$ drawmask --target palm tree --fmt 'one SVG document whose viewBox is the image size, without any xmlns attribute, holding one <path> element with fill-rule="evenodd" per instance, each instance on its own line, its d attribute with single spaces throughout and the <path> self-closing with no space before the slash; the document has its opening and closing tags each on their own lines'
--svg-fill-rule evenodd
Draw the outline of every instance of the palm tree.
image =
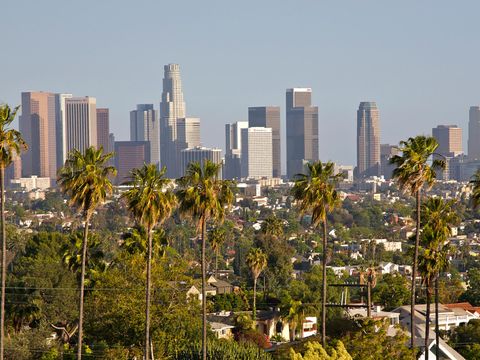
<svg viewBox="0 0 480 360">
<path fill-rule="evenodd" d="M 19 156 L 22 150 L 27 150 L 27 145 L 22 137 L 20 132 L 10 128 L 11 125 L 14 120 L 19 107 L 12 109 L 7 105 L 0 105 L 0 193 L 1 228 L 2 238 L 1 267 L 1 294 L 0 317 L 0 359 L 4 360 L 5 316 L 5 295 L 6 273 L 6 241 L 5 218 L 5 191 L 4 187 L 5 169 L 12 163 L 15 156 Z"/>
<path fill-rule="evenodd" d="M 262 271 L 266 268 L 267 264 L 267 257 L 265 253 L 259 248 L 252 248 L 249 252 L 246 257 L 246 263 L 249 267 L 252 273 L 253 278 L 254 282 L 254 288 L 252 313 L 252 317 L 255 322 L 256 318 L 256 290 L 257 280 Z"/>
<path fill-rule="evenodd" d="M 281 237 L 284 233 L 284 227 L 282 219 L 277 218 L 275 215 L 273 215 L 266 218 L 261 225 L 261 232 L 266 235 L 268 235 L 274 237 Z"/>
<path fill-rule="evenodd" d="M 121 195 L 126 199 L 128 208 L 137 222 L 145 228 L 148 242 L 147 249 L 146 274 L 146 307 L 145 314 L 146 318 L 145 325 L 145 348 L 144 352 L 146 360 L 150 360 L 150 310 L 151 276 L 152 242 L 154 228 L 162 223 L 171 216 L 173 210 L 176 204 L 176 198 L 172 190 L 170 189 L 171 181 L 165 177 L 166 170 L 165 166 L 160 172 L 155 164 L 144 164 L 142 168 L 131 170 L 130 179 L 125 183 L 132 187 Z"/>
<path fill-rule="evenodd" d="M 206 263 L 205 259 L 206 241 L 206 230 L 207 222 L 211 220 L 218 222 L 223 221 L 225 215 L 226 209 L 234 200 L 233 185 L 232 181 L 220 180 L 218 176 L 221 166 L 206 159 L 202 165 L 197 162 L 190 163 L 187 168 L 185 175 L 177 180 L 178 187 L 177 196 L 179 203 L 179 211 L 183 215 L 193 219 L 196 223 L 197 229 L 201 234 L 202 249 L 201 254 L 202 282 L 202 358 L 206 360 L 206 336 L 207 332 L 206 313 Z"/>
<path fill-rule="evenodd" d="M 472 204 L 474 209 L 477 208 L 480 204 L 480 168 L 479 168 L 472 177 L 469 183 L 471 184 L 472 188 Z"/>
<path fill-rule="evenodd" d="M 335 184 L 341 176 L 334 174 L 334 164 L 331 162 L 323 163 L 319 161 L 307 165 L 308 174 L 299 174 L 295 176 L 295 184 L 292 190 L 293 197 L 299 202 L 299 209 L 302 214 L 309 212 L 312 216 L 311 223 L 314 227 L 323 226 L 323 253 L 322 268 L 323 272 L 322 289 L 322 343 L 325 348 L 326 344 L 326 310 L 327 288 L 327 281 L 326 268 L 328 247 L 327 238 L 327 214 L 340 204 L 340 200 L 338 194 L 335 189 Z"/>
<path fill-rule="evenodd" d="M 398 150 L 403 154 L 394 156 L 390 159 L 390 163 L 396 165 L 392 175 L 399 185 L 400 189 L 415 197 L 416 201 L 416 231 L 414 253 L 412 268 L 411 311 L 410 334 L 411 332 L 411 348 L 414 348 L 415 328 L 415 283 L 417 272 L 418 253 L 419 249 L 421 220 L 421 202 L 422 190 L 425 185 L 427 190 L 433 186 L 436 176 L 435 168 L 445 169 L 445 161 L 435 158 L 430 166 L 428 162 L 438 147 L 438 143 L 433 137 L 417 136 L 414 138 L 410 138 L 406 141 L 401 141 L 399 145 Z"/>
<path fill-rule="evenodd" d="M 299 324 L 303 323 L 305 317 L 302 302 L 298 300 L 290 300 L 287 304 L 282 305 L 283 318 L 288 322 L 290 335 L 290 341 L 294 341 L 296 337 L 296 330 Z"/>
<path fill-rule="evenodd" d="M 221 228 L 215 228 L 208 232 L 208 240 L 211 246 L 211 247 L 215 254 L 215 276 L 218 276 L 218 259 L 221 248 L 226 238 L 225 234 L 225 230 Z"/>
<path fill-rule="evenodd" d="M 70 152 L 64 166 L 59 170 L 57 181 L 63 192 L 70 197 L 70 204 L 76 206 L 82 211 L 84 218 L 84 229 L 81 260 L 80 292 L 79 305 L 78 344 L 77 355 L 77 359 L 81 359 L 82 353 L 83 323 L 83 311 L 86 259 L 89 224 L 95 210 L 100 204 L 104 203 L 106 199 L 113 191 L 113 187 L 110 178 L 116 175 L 116 169 L 108 164 L 114 153 L 103 154 L 103 148 L 97 149 L 93 147 L 89 147 L 83 153 L 76 149 Z"/>
<path fill-rule="evenodd" d="M 448 255 L 451 250 L 447 242 L 452 232 L 452 226 L 459 223 L 460 219 L 453 209 L 454 200 L 446 201 L 438 197 L 431 197 L 422 205 L 421 212 L 421 222 L 425 226 L 422 235 L 422 246 L 424 249 L 419 261 L 419 269 L 422 274 L 423 282 L 427 290 L 427 326 L 429 326 L 430 304 L 431 288 L 431 284 L 434 283 L 435 291 L 435 316 L 436 356 L 439 357 L 439 350 L 438 346 L 439 340 L 439 322 L 438 324 L 439 309 L 438 282 L 439 274 L 447 269 L 448 265 Z M 428 346 L 429 337 L 429 329 L 426 327 L 425 346 Z M 428 358 L 428 352 L 425 357 Z"/>
</svg>

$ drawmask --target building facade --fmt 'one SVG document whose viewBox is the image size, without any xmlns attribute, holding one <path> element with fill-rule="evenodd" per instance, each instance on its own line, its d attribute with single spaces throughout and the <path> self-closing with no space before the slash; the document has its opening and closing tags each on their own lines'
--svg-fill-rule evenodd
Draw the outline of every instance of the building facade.
<svg viewBox="0 0 480 360">
<path fill-rule="evenodd" d="M 201 146 L 200 127 L 200 119 L 192 117 L 187 117 L 185 118 L 179 118 L 177 121 L 178 150 L 179 152 L 184 149 L 197 147 Z"/>
<path fill-rule="evenodd" d="M 74 149 L 83 152 L 89 147 L 93 146 L 97 148 L 97 138 L 96 99 L 92 97 L 74 97 L 65 99 L 65 129 L 63 159 L 67 159 L 68 153 Z"/>
<path fill-rule="evenodd" d="M 249 107 L 248 112 L 248 127 L 264 127 L 272 129 L 272 155 L 273 173 L 273 177 L 281 177 L 282 174 L 281 169 L 281 144 L 280 107 L 276 106 L 265 106 L 261 107 Z"/>
<path fill-rule="evenodd" d="M 318 161 L 319 156 L 318 119 L 318 107 L 311 105 L 312 90 L 309 88 L 293 88 L 286 91 L 286 132 L 287 146 L 286 150 L 287 158 L 287 177 L 292 179 L 295 175 L 304 171 L 306 163 Z"/>
<path fill-rule="evenodd" d="M 221 149 L 216 148 L 198 147 L 193 148 L 189 148 L 181 150 L 181 175 L 184 175 L 189 164 L 194 162 L 198 162 L 202 167 L 206 159 L 216 164 L 222 164 Z M 219 179 L 222 179 L 222 169 L 220 169 L 218 176 Z"/>
<path fill-rule="evenodd" d="M 462 135 L 462 129 L 455 125 L 439 125 L 432 129 L 432 135 L 437 141 L 439 145 L 436 151 L 439 154 L 445 157 L 454 157 L 463 154 Z"/>
<path fill-rule="evenodd" d="M 146 163 L 151 163 L 150 154 L 150 141 L 116 141 L 114 146 L 115 152 L 115 166 L 117 170 L 116 184 L 120 185 L 129 179 L 130 173 L 134 168 L 141 168 Z"/>
<path fill-rule="evenodd" d="M 98 148 L 102 147 L 104 152 L 104 153 L 108 153 L 114 150 L 110 148 L 109 139 L 110 130 L 109 123 L 109 108 L 96 108 L 97 120 L 97 146 Z"/>
<path fill-rule="evenodd" d="M 361 102 L 357 111 L 357 177 L 361 178 L 380 175 L 380 135 L 379 112 L 375 102 Z"/>
<path fill-rule="evenodd" d="M 242 130 L 248 128 L 248 121 L 238 121 L 231 124 L 225 124 L 225 139 L 226 151 L 225 156 L 224 179 L 241 179 L 241 146 Z"/>
<path fill-rule="evenodd" d="M 178 149 L 177 124 L 178 119 L 186 117 L 185 105 L 180 75 L 180 68 L 178 64 L 169 64 L 164 66 L 163 91 L 160 106 L 160 145 L 161 167 L 166 166 L 167 170 L 166 176 L 172 178 L 178 178 L 181 172 Z"/>
<path fill-rule="evenodd" d="M 150 161 L 158 167 L 160 166 L 160 139 L 158 113 L 154 108 L 153 104 L 137 104 L 136 110 L 130 111 L 130 141 L 148 141 L 150 144 Z"/>
<path fill-rule="evenodd" d="M 252 179 L 270 178 L 273 176 L 272 145 L 272 129 L 263 127 L 251 127 L 242 130 L 241 165 L 241 177 Z"/>
<path fill-rule="evenodd" d="M 475 160 L 480 159 L 480 106 L 471 106 L 469 112 L 469 118 L 468 141 L 468 156 L 471 160 Z"/>
<path fill-rule="evenodd" d="M 380 144 L 380 161 L 381 169 L 380 174 L 383 175 L 386 180 L 391 180 L 393 173 L 394 168 L 395 170 L 395 165 L 389 163 L 391 158 L 392 157 L 401 153 L 396 146 L 388 144 Z"/>
</svg>

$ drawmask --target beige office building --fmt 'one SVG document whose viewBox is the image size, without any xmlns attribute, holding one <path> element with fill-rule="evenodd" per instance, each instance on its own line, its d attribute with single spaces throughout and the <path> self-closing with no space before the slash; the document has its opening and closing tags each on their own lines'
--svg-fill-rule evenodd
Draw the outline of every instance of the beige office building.
<svg viewBox="0 0 480 360">
<path fill-rule="evenodd" d="M 437 141 L 439 145 L 436 151 L 439 154 L 446 157 L 454 157 L 463 154 L 462 135 L 462 129 L 455 125 L 440 125 L 432 129 L 432 135 Z"/>
<path fill-rule="evenodd" d="M 184 149 L 197 147 L 201 145 L 200 132 L 200 119 L 193 117 L 188 117 L 184 118 L 179 118 L 177 121 L 177 132 L 178 150 L 179 152 Z"/>
<path fill-rule="evenodd" d="M 272 129 L 263 127 L 252 127 L 242 130 L 241 163 L 241 177 L 247 179 L 251 179 L 272 178 L 273 174 L 272 147 Z"/>
<path fill-rule="evenodd" d="M 375 102 L 361 102 L 357 111 L 357 177 L 361 178 L 380 175 L 381 169 L 380 135 L 379 112 Z"/>
<path fill-rule="evenodd" d="M 41 177 L 56 178 L 57 161 L 56 158 L 56 124 L 55 101 L 55 94 L 44 92 L 22 92 L 22 113 L 19 119 L 19 129 L 29 148 L 27 152 L 22 153 L 22 176 L 29 177 L 33 175 Z"/>
<path fill-rule="evenodd" d="M 76 149 L 82 152 L 90 146 L 97 146 L 97 124 L 96 99 L 92 97 L 74 97 L 65 99 L 65 117 L 64 140 L 64 147 L 63 158 L 66 159 L 70 151 Z"/>
<path fill-rule="evenodd" d="M 276 106 L 264 106 L 262 107 L 249 107 L 248 112 L 249 127 L 264 127 L 272 129 L 272 155 L 273 173 L 273 177 L 281 177 L 281 144 L 280 107 Z"/>
<path fill-rule="evenodd" d="M 109 108 L 96 108 L 97 122 L 97 146 L 98 148 L 102 147 L 105 154 L 114 150 L 110 148 L 109 139 L 110 130 L 109 123 Z"/>
</svg>

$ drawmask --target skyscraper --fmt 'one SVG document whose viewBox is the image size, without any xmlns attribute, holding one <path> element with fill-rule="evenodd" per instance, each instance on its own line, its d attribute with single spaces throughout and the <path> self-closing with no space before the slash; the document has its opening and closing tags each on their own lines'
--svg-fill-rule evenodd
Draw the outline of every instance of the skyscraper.
<svg viewBox="0 0 480 360">
<path fill-rule="evenodd" d="M 271 178 L 273 173 L 272 150 L 272 129 L 263 127 L 250 127 L 246 129 L 242 129 L 241 166 L 241 178 L 248 178 L 257 179 L 266 178 Z"/>
<path fill-rule="evenodd" d="M 281 145 L 280 122 L 280 107 L 276 106 L 266 106 L 262 107 L 249 107 L 248 114 L 249 127 L 264 127 L 272 129 L 272 153 L 273 173 L 273 177 L 281 177 Z"/>
<path fill-rule="evenodd" d="M 56 131 L 55 94 L 44 92 L 22 92 L 22 113 L 19 119 L 19 128 L 29 148 L 27 152 L 22 153 L 22 175 L 28 177 L 34 175 L 41 177 L 56 178 L 57 163 L 56 156 Z"/>
<path fill-rule="evenodd" d="M 194 162 L 198 162 L 202 166 L 207 159 L 216 164 L 222 164 L 221 149 L 214 148 L 200 147 L 194 147 L 181 150 L 180 154 L 181 162 L 181 175 L 184 175 L 187 168 L 190 163 Z M 222 179 L 222 170 L 220 169 L 218 176 L 219 179 Z"/>
<path fill-rule="evenodd" d="M 468 156 L 470 160 L 480 159 L 480 106 L 471 106 L 469 112 L 469 119 L 468 142 Z"/>
<path fill-rule="evenodd" d="M 385 179 L 390 180 L 393 174 L 393 170 L 395 169 L 395 165 L 389 163 L 392 156 L 399 155 L 400 152 L 396 146 L 388 144 L 380 144 L 380 159 L 381 169 L 380 174 L 384 176 Z"/>
<path fill-rule="evenodd" d="M 291 179 L 296 174 L 304 172 L 305 163 L 318 161 L 319 157 L 318 124 L 318 107 L 311 105 L 312 88 L 293 88 L 286 91 L 286 113 L 287 163 L 287 176 Z"/>
<path fill-rule="evenodd" d="M 93 146 L 97 147 L 97 131 L 96 108 L 96 99 L 92 97 L 74 97 L 65 99 L 65 109 L 64 148 L 63 159 L 67 158 L 68 154 L 71 150 L 76 149 L 82 152 L 87 148 Z"/>
<path fill-rule="evenodd" d="M 97 124 L 97 148 L 103 147 L 104 154 L 114 150 L 110 148 L 109 139 L 109 133 L 110 135 L 109 126 L 109 108 L 96 108 Z"/>
<path fill-rule="evenodd" d="M 171 178 L 175 178 L 180 176 L 179 156 L 177 141 L 177 119 L 186 117 L 185 104 L 182 89 L 180 74 L 180 68 L 178 64 L 169 64 L 164 66 L 164 73 L 162 99 L 160 105 L 160 146 L 161 166 L 167 166 L 167 171 L 166 175 Z"/>
<path fill-rule="evenodd" d="M 128 180 L 131 172 L 134 168 L 141 168 L 146 163 L 151 163 L 150 154 L 150 141 L 116 141 L 114 146 L 115 152 L 115 165 L 117 172 L 116 183 L 121 184 Z"/>
<path fill-rule="evenodd" d="M 375 102 L 361 102 L 357 114 L 357 176 L 360 178 L 380 175 L 380 136 L 379 113 L 377 106 Z"/>
<path fill-rule="evenodd" d="M 462 129 L 455 125 L 438 125 L 437 127 L 432 129 L 432 135 L 437 141 L 439 145 L 436 151 L 439 155 L 446 157 L 454 157 L 463 154 L 462 137 Z"/>
<path fill-rule="evenodd" d="M 177 130 L 178 152 L 184 149 L 197 147 L 201 145 L 200 134 L 200 118 L 187 117 L 185 118 L 179 118 L 177 121 Z"/>
<path fill-rule="evenodd" d="M 225 139 L 226 143 L 225 164 L 224 179 L 241 179 L 241 167 L 240 163 L 241 159 L 241 143 L 242 129 L 248 129 L 248 121 L 238 121 L 232 124 L 225 124 Z"/>
<path fill-rule="evenodd" d="M 150 162 L 159 166 L 160 164 L 160 150 L 158 118 L 158 111 L 154 110 L 153 104 L 138 104 L 136 110 L 130 111 L 130 141 L 149 141 L 150 143 L 149 150 L 150 148 Z"/>
<path fill-rule="evenodd" d="M 68 98 L 72 98 L 72 94 L 55 94 L 56 118 L 56 146 L 57 148 L 56 152 L 57 162 L 57 168 L 61 168 L 64 164 L 65 160 L 63 155 L 66 154 L 66 121 L 65 100 Z"/>
</svg>

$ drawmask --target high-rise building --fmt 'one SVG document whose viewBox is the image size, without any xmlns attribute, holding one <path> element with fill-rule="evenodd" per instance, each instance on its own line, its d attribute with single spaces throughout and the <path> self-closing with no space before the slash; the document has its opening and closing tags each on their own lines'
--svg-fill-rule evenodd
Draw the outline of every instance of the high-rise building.
<svg viewBox="0 0 480 360">
<path fill-rule="evenodd" d="M 5 184 L 6 188 L 10 188 L 11 186 L 11 180 L 18 179 L 22 177 L 22 163 L 21 158 L 18 154 L 13 154 L 13 158 L 11 164 L 5 168 Z"/>
<path fill-rule="evenodd" d="M 198 162 L 202 167 L 206 160 L 210 160 L 212 162 L 216 164 L 222 164 L 221 149 L 216 148 L 198 147 L 181 150 L 181 174 L 184 175 L 187 168 L 190 163 L 194 162 Z M 219 179 L 222 179 L 222 169 L 220 169 L 218 176 Z"/>
<path fill-rule="evenodd" d="M 109 139 L 110 130 L 109 125 L 109 108 L 96 108 L 97 126 L 97 148 L 103 147 L 104 154 L 114 150 L 110 148 Z"/>
<path fill-rule="evenodd" d="M 311 105 L 311 98 L 312 92 L 311 88 L 293 88 L 286 91 L 286 130 L 287 146 L 286 150 L 287 156 L 287 176 L 291 179 L 295 175 L 304 171 L 306 163 L 311 162 L 318 161 L 319 156 L 318 119 L 318 107 Z"/>
<path fill-rule="evenodd" d="M 395 165 L 389 163 L 392 156 L 399 155 L 400 152 L 396 146 L 388 144 L 380 144 L 380 165 L 381 169 L 380 174 L 383 175 L 386 180 L 391 180 L 393 173 L 394 168 L 395 170 Z"/>
<path fill-rule="evenodd" d="M 150 141 L 150 162 L 159 166 L 160 164 L 160 150 L 158 118 L 158 111 L 154 110 L 153 104 L 138 104 L 137 109 L 130 112 L 130 141 Z"/>
<path fill-rule="evenodd" d="M 241 179 L 241 167 L 240 163 L 241 159 L 242 130 L 248 128 L 248 121 L 238 121 L 232 124 L 225 124 L 225 137 L 226 143 L 225 164 L 224 179 Z"/>
<path fill-rule="evenodd" d="M 187 117 L 185 118 L 179 118 L 177 121 L 177 130 L 178 152 L 184 149 L 197 147 L 201 145 L 200 134 L 200 118 Z"/>
<path fill-rule="evenodd" d="M 130 173 L 133 169 L 142 167 L 146 163 L 151 163 L 150 154 L 150 141 L 116 141 L 114 146 L 115 152 L 115 165 L 117 172 L 116 183 L 121 184 L 129 179 Z"/>
<path fill-rule="evenodd" d="M 33 175 L 41 177 L 56 178 L 57 163 L 56 154 L 56 118 L 55 95 L 51 93 L 43 92 L 22 92 L 22 113 L 19 119 L 19 128 L 29 148 L 27 152 L 22 153 L 22 170 L 23 176 L 29 177 Z"/>
<path fill-rule="evenodd" d="M 273 173 L 272 148 L 272 129 L 263 127 L 251 127 L 242 130 L 241 163 L 241 177 L 253 179 L 271 178 Z"/>
<path fill-rule="evenodd" d="M 480 106 L 471 106 L 469 112 L 469 119 L 468 142 L 468 157 L 473 160 L 480 159 Z"/>
<path fill-rule="evenodd" d="M 276 106 L 265 106 L 263 107 L 249 107 L 248 112 L 248 117 L 249 127 L 264 127 L 272 129 L 272 153 L 273 173 L 273 177 L 281 177 L 281 144 L 280 121 L 280 107 Z"/>
<path fill-rule="evenodd" d="M 65 99 L 65 111 L 64 146 L 63 159 L 67 158 L 68 154 L 71 150 L 76 149 L 82 152 L 87 148 L 92 146 L 97 147 L 97 136 L 96 99 L 92 97 L 74 97 Z"/>
<path fill-rule="evenodd" d="M 160 105 L 160 145 L 161 167 L 166 166 L 167 170 L 166 175 L 171 178 L 177 178 L 180 174 L 177 131 L 177 123 L 178 119 L 186 117 L 185 104 L 182 89 L 180 74 L 180 68 L 178 64 L 169 64 L 164 66 L 164 73 L 162 99 Z"/>
<path fill-rule="evenodd" d="M 432 135 L 437 141 L 439 145 L 436 151 L 436 153 L 445 157 L 454 157 L 463 154 L 462 137 L 462 129 L 455 125 L 438 125 L 437 127 L 432 129 Z"/>
<path fill-rule="evenodd" d="M 64 155 L 66 152 L 66 121 L 65 100 L 68 98 L 72 98 L 73 94 L 65 94 L 61 93 L 59 94 L 55 94 L 56 118 L 56 149 L 57 165 L 57 169 L 61 168 L 64 164 L 65 160 Z"/>
<path fill-rule="evenodd" d="M 380 175 L 380 135 L 379 112 L 375 102 L 361 102 L 357 114 L 357 176 L 360 178 Z"/>
</svg>

